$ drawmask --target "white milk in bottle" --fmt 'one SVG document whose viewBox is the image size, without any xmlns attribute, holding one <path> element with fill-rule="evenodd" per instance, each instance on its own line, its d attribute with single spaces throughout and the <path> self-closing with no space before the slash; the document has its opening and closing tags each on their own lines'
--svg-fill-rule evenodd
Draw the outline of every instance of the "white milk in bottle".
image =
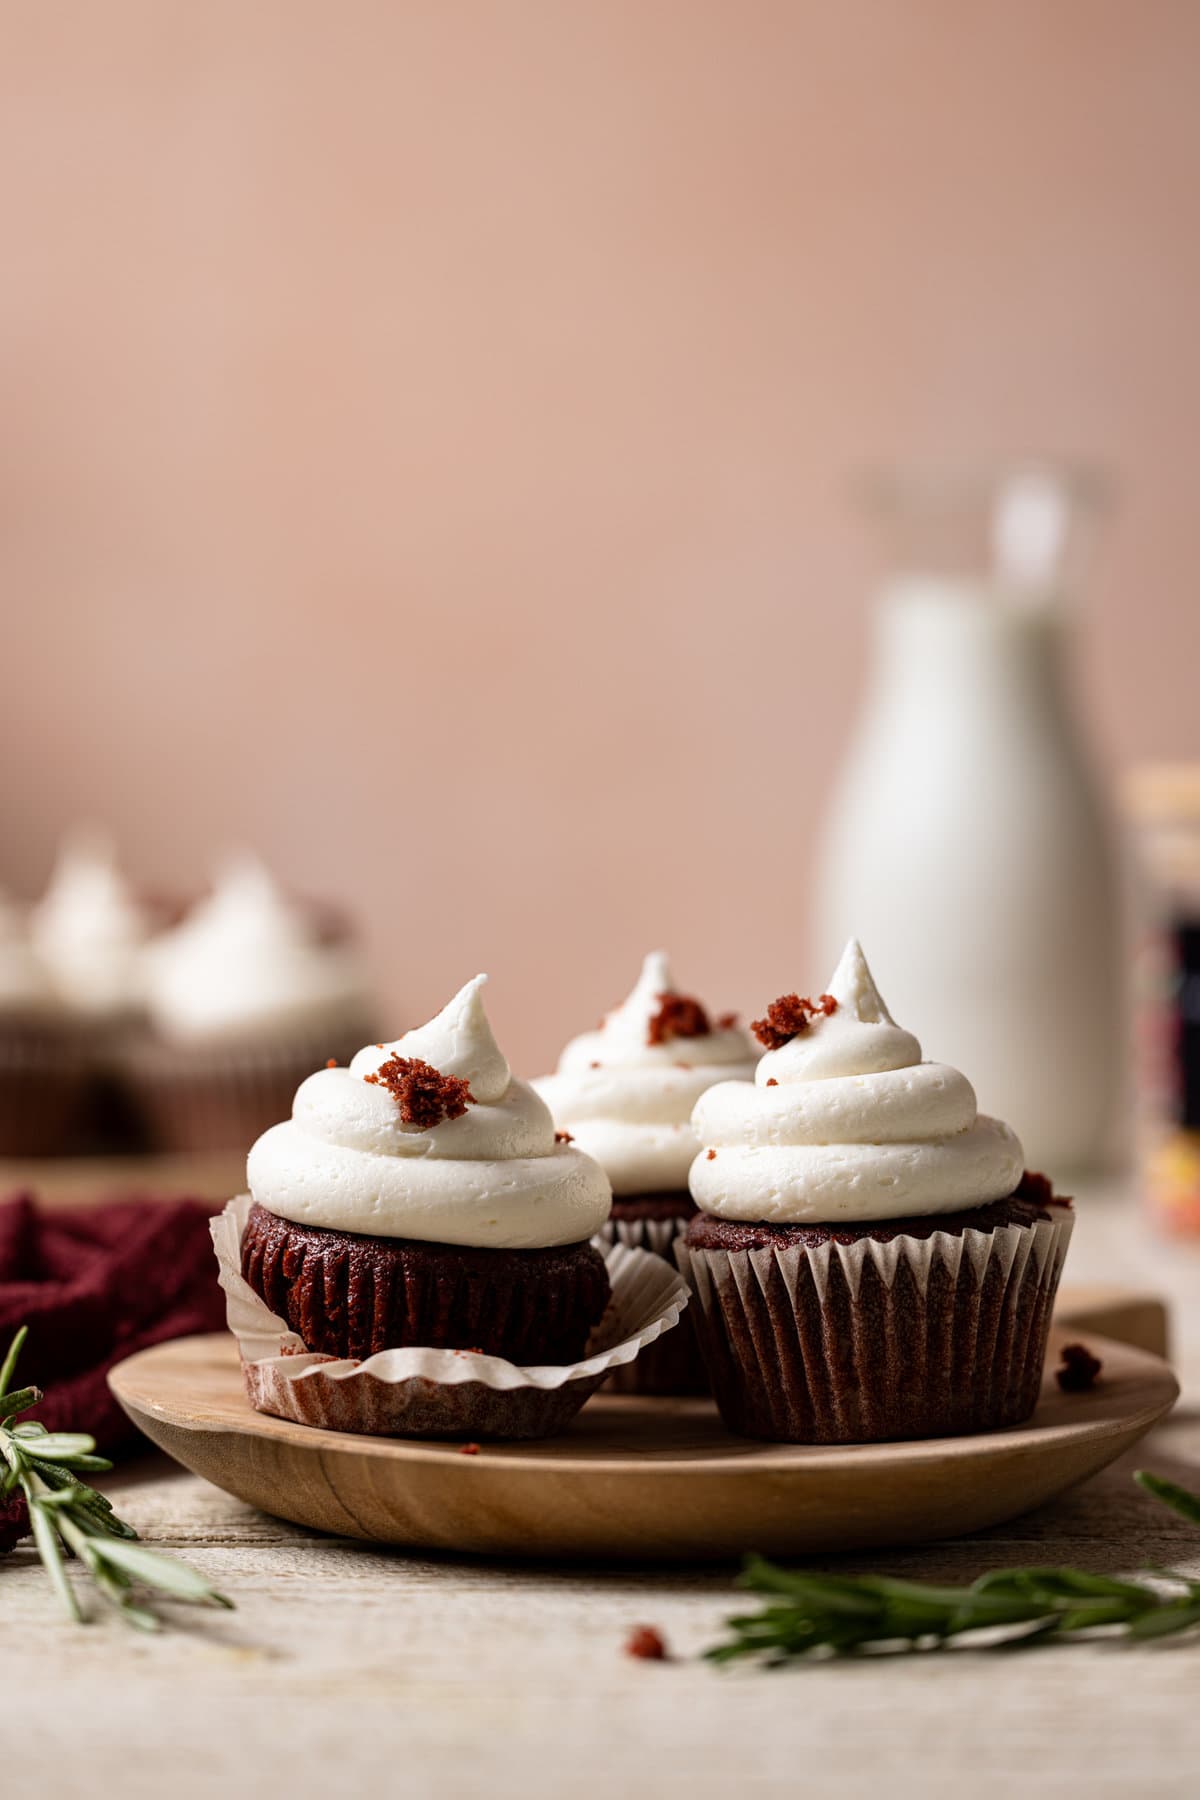
<svg viewBox="0 0 1200 1800">
<path fill-rule="evenodd" d="M 1069 644 L 1065 589 L 1082 491 L 1063 474 L 1038 470 L 931 497 L 892 490 L 889 501 L 907 541 L 878 601 L 873 669 L 866 706 L 829 813 L 815 899 L 814 968 L 831 966 L 849 933 L 864 941 L 896 1012 L 919 1033 L 925 1054 L 969 1071 L 982 1111 L 1007 1119 L 1023 1141 L 1029 1166 L 1053 1174 L 1094 1165 L 1111 1153 L 1120 1088 L 1124 1022 L 1115 864 L 1104 810 L 1073 715 L 1064 670 Z"/>
</svg>

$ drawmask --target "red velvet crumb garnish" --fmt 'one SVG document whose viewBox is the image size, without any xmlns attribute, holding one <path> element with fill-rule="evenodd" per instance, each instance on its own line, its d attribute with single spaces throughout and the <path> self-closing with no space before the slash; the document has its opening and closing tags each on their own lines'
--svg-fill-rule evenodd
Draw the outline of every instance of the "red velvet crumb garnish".
<svg viewBox="0 0 1200 1800">
<path fill-rule="evenodd" d="M 657 996 L 659 1003 L 658 1011 L 648 1020 L 647 1043 L 651 1046 L 660 1045 L 672 1039 L 701 1037 L 710 1034 L 711 1027 L 706 1010 L 698 1000 L 680 994 L 664 993 Z"/>
<path fill-rule="evenodd" d="M 713 1148 L 709 1148 L 706 1154 L 708 1160 L 714 1160 L 716 1157 L 717 1151 Z"/>
<path fill-rule="evenodd" d="M 472 1456 L 480 1454 L 480 1445 L 475 1442 L 469 1442 L 464 1444 L 460 1447 L 459 1454 Z"/>
<path fill-rule="evenodd" d="M 554 1135 L 556 1143 L 570 1144 L 574 1141 L 573 1135 L 566 1131 L 556 1131 Z"/>
<path fill-rule="evenodd" d="M 838 1003 L 834 997 L 824 993 L 816 1001 L 793 994 L 779 997 L 768 1006 L 765 1018 L 751 1022 L 751 1030 L 767 1050 L 777 1049 L 808 1028 L 811 1018 L 818 1015 L 828 1016 L 837 1010 Z"/>
<path fill-rule="evenodd" d="M 765 1084 L 766 1087 L 774 1087 L 779 1085 L 779 1084 L 776 1078 L 768 1078 Z"/>
<path fill-rule="evenodd" d="M 327 1061 L 325 1065 L 327 1069 L 337 1068 L 339 1065 L 336 1058 L 330 1057 Z"/>
<path fill-rule="evenodd" d="M 737 1011 L 731 1011 L 720 1014 L 717 1018 L 716 1027 L 720 1030 L 732 1030 L 737 1026 L 739 1017 Z"/>
<path fill-rule="evenodd" d="M 1055 1200 L 1052 1182 L 1043 1174 L 1026 1170 L 1023 1173 L 1016 1192 L 1019 1197 L 1043 1205 Z"/>
<path fill-rule="evenodd" d="M 1056 1372 L 1056 1379 L 1062 1391 L 1066 1393 L 1087 1391 L 1094 1385 L 1102 1369 L 1102 1362 L 1084 1344 L 1069 1344 L 1062 1347 L 1060 1354 L 1062 1365 Z"/>
<path fill-rule="evenodd" d="M 650 1626 L 639 1626 L 630 1633 L 625 1645 L 626 1655 L 644 1660 L 669 1661 L 670 1657 L 663 1634 L 655 1628 Z"/>
<path fill-rule="evenodd" d="M 363 1077 L 368 1084 L 385 1085 L 397 1103 L 402 1121 L 424 1131 L 444 1121 L 456 1119 L 464 1114 L 468 1104 L 474 1103 L 468 1080 L 444 1074 L 423 1060 L 394 1054 L 376 1071 Z"/>
</svg>

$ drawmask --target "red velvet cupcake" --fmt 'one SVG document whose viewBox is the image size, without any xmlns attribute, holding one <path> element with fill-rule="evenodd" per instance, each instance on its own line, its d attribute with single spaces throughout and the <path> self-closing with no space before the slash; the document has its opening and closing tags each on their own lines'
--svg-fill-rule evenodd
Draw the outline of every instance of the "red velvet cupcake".
<svg viewBox="0 0 1200 1800">
<path fill-rule="evenodd" d="M 599 1028 L 571 1041 L 563 1051 L 556 1073 L 533 1084 L 551 1108 L 556 1124 L 603 1166 L 613 1185 L 613 1208 L 603 1236 L 673 1259 L 673 1244 L 697 1210 L 687 1188 L 687 1173 L 698 1145 L 690 1123 L 693 1106 L 706 1088 L 716 1081 L 750 1077 L 755 1064 L 755 1050 L 729 1014 L 714 1021 L 698 1000 L 678 992 L 664 952 L 647 955 L 637 984 L 625 1002 L 606 1015 Z M 679 1326 L 610 1378 L 610 1390 L 656 1394 L 707 1393 L 708 1381 L 687 1314 Z"/>
<path fill-rule="evenodd" d="M 480 977 L 466 986 L 435 1020 L 392 1044 L 369 1046 L 343 1067 L 324 1068 L 300 1085 L 289 1122 L 273 1127 L 253 1146 L 247 1166 L 253 1206 L 242 1239 L 242 1275 L 254 1292 L 300 1336 L 306 1349 L 353 1359 L 411 1346 L 484 1352 L 523 1366 L 572 1362 L 581 1357 L 608 1304 L 609 1282 L 603 1256 L 589 1241 L 608 1216 L 611 1189 L 593 1160 L 557 1138 L 548 1111 L 530 1087 L 512 1077 L 482 1009 Z"/>
<path fill-rule="evenodd" d="M 692 1167 L 689 1186 L 700 1210 L 675 1250 L 693 1292 L 696 1326 L 718 1404 L 731 1430 L 770 1440 L 838 1443 L 950 1435 L 1020 1424 L 1036 1406 L 1054 1297 L 1074 1218 L 1068 1203 L 1055 1199 L 1045 1178 L 1024 1175 L 1021 1146 L 1007 1126 L 978 1114 L 971 1085 L 955 1069 L 921 1060 L 920 1046 L 886 1011 L 857 943 L 851 942 L 825 996 L 782 995 L 754 1027 L 766 1049 L 753 1082 L 728 1083 L 707 1090 L 693 1116 L 702 1147 Z"/>
<path fill-rule="evenodd" d="M 83 1099 L 87 1072 L 79 1043 L 45 965 L 33 946 L 22 909 L 0 894 L 0 1156 L 18 1158 L 63 1154 L 69 1148 Z"/>
<path fill-rule="evenodd" d="M 287 896 L 258 862 L 244 856 L 224 869 L 211 894 L 151 944 L 145 959 L 145 993 L 149 1025 L 127 1048 L 123 1067 L 148 1143 L 162 1151 L 244 1150 L 289 1110 L 296 1089 L 310 1071 L 330 1059 L 347 1062 L 373 1029 L 364 973 L 345 921 L 331 912 Z"/>
</svg>

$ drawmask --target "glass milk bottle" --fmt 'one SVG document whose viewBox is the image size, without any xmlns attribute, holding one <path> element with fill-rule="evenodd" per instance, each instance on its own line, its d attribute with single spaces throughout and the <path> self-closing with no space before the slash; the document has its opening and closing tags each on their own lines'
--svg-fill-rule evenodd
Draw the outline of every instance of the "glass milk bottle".
<svg viewBox="0 0 1200 1800">
<path fill-rule="evenodd" d="M 983 1111 L 1008 1120 L 1022 1139 L 1029 1166 L 1057 1175 L 1104 1161 L 1112 1152 L 1123 1060 L 1124 1024 L 1116 866 L 1105 811 L 1068 693 L 1071 610 L 1097 494 L 1094 482 L 1074 470 L 1035 467 L 981 480 L 926 484 L 880 480 L 868 496 L 892 563 L 877 605 L 873 667 L 866 704 L 828 816 L 815 896 L 815 969 L 832 968 L 848 935 L 862 939 L 893 1012 L 919 1033 L 926 1054 L 968 1072 Z"/>
</svg>

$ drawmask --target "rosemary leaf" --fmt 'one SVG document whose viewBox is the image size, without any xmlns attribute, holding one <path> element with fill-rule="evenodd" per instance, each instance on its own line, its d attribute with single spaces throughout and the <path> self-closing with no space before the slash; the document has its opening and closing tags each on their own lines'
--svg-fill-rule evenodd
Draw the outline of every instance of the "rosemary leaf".
<svg viewBox="0 0 1200 1800">
<path fill-rule="evenodd" d="M 0 1393 L 7 1394 L 11 1386 L 17 1363 L 28 1334 L 28 1326 L 22 1326 L 17 1332 L 0 1367 Z"/>
<path fill-rule="evenodd" d="M 230 1607 L 231 1603 L 223 1596 L 214 1592 L 206 1577 L 183 1562 L 136 1544 L 106 1538 L 92 1540 L 92 1549 L 95 1556 L 109 1566 L 176 1598 L 190 1601 Z"/>
<path fill-rule="evenodd" d="M 1050 1639 L 1076 1642 L 1097 1633 L 1115 1633 L 1131 1641 L 1147 1641 L 1200 1628 L 1200 1583 L 1171 1572 L 1149 1572 L 1129 1580 L 1065 1567 L 1033 1567 L 991 1571 L 963 1589 L 870 1575 L 847 1577 L 783 1569 L 758 1556 L 747 1557 L 740 1584 L 769 1601 L 757 1612 L 737 1615 L 727 1620 L 728 1638 L 706 1651 L 707 1659 L 722 1665 L 746 1657 L 770 1667 L 820 1656 L 921 1652 L 969 1635 L 987 1649 L 1017 1650 Z M 1200 1497 L 1144 1472 L 1135 1477 L 1146 1491 L 1194 1523 L 1200 1524 Z"/>
<path fill-rule="evenodd" d="M 0 1499 L 19 1489 L 25 1497 L 36 1548 L 63 1607 L 71 1618 L 82 1623 L 84 1617 L 64 1559 L 72 1554 L 97 1591 L 130 1625 L 148 1632 L 159 1628 L 157 1613 L 139 1597 L 138 1589 L 148 1589 L 175 1600 L 228 1607 L 233 1603 L 213 1589 L 205 1577 L 182 1562 L 138 1544 L 136 1531 L 116 1515 L 109 1500 L 80 1479 L 80 1474 L 108 1470 L 113 1464 L 95 1453 L 95 1439 L 83 1432 L 49 1432 L 35 1420 L 13 1426 L 12 1419 L 42 1398 L 37 1388 L 11 1389 L 16 1364 L 26 1334 L 23 1328 L 16 1336 L 0 1370 Z"/>
<path fill-rule="evenodd" d="M 41 1389 L 31 1386 L 13 1392 L 0 1394 L 0 1421 L 9 1421 L 39 1402 L 42 1398 Z M 18 1432 L 28 1433 L 29 1427 L 17 1427 Z M 44 1427 L 36 1427 L 37 1432 L 44 1431 Z"/>
<path fill-rule="evenodd" d="M 82 1614 L 67 1575 L 55 1527 L 37 1497 L 29 1497 L 29 1516 L 38 1553 L 68 1616 L 77 1622 L 82 1622 Z"/>
<path fill-rule="evenodd" d="M 1143 1489 L 1191 1523 L 1200 1525 L 1200 1495 L 1196 1495 L 1176 1484 L 1146 1471 L 1138 1471 L 1133 1478 Z"/>
<path fill-rule="evenodd" d="M 47 1433 L 37 1438 L 36 1456 L 41 1459 L 57 1462 L 67 1462 L 77 1457 L 93 1455 L 96 1447 L 94 1437 L 81 1433 Z"/>
</svg>

